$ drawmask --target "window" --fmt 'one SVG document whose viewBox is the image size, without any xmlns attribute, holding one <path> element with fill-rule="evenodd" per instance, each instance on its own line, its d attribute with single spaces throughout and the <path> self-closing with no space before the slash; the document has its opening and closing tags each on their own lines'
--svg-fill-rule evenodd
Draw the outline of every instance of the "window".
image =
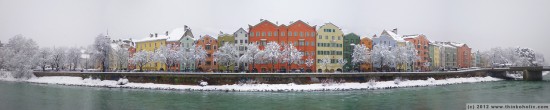
<svg viewBox="0 0 550 110">
<path fill-rule="evenodd" d="M 305 42 L 305 46 L 309 46 L 309 42 Z"/>
<path fill-rule="evenodd" d="M 277 36 L 277 33 L 279 32 L 273 32 L 274 35 L 272 36 Z"/>
<path fill-rule="evenodd" d="M 237 44 L 238 42 L 238 40 L 235 40 L 234 43 Z M 241 42 L 242 44 L 242 41 Z"/>
<path fill-rule="evenodd" d="M 292 36 L 292 32 L 290 31 L 288 31 L 288 35 L 289 37 Z"/>
<path fill-rule="evenodd" d="M 262 31 L 261 36 L 267 36 L 265 34 L 267 33 L 263 32 Z"/>
<path fill-rule="evenodd" d="M 314 37 L 315 35 L 315 33 L 313 32 L 311 32 L 311 36 Z"/>
<path fill-rule="evenodd" d="M 303 37 L 303 32 L 300 32 L 300 37 Z"/>
<path fill-rule="evenodd" d="M 332 36 L 332 40 L 335 40 L 335 38 L 336 37 Z"/>
<path fill-rule="evenodd" d="M 254 32 L 252 32 L 251 31 L 250 36 L 253 37 Z"/>
<path fill-rule="evenodd" d="M 332 32 L 335 32 L 335 29 L 332 29 Z"/>
<path fill-rule="evenodd" d="M 294 32 L 294 36 L 298 36 L 298 32 Z"/>
<path fill-rule="evenodd" d="M 271 32 L 268 32 L 268 36 L 271 36 Z"/>
<path fill-rule="evenodd" d="M 245 42 L 246 43 L 248 43 L 246 39 Z"/>
<path fill-rule="evenodd" d="M 306 32 L 306 37 L 310 35 L 308 34 L 310 33 Z"/>
<path fill-rule="evenodd" d="M 299 41 L 299 46 L 304 46 L 304 41 Z"/>
<path fill-rule="evenodd" d="M 207 50 L 210 50 L 212 48 L 210 47 L 212 46 L 209 45 L 205 46 L 206 51 Z"/>
<path fill-rule="evenodd" d="M 319 39 L 322 39 L 322 37 L 323 36 L 319 35 Z"/>
<path fill-rule="evenodd" d="M 240 40 L 240 43 L 243 43 L 243 40 Z"/>
<path fill-rule="evenodd" d="M 325 36 L 325 39 L 328 39 L 328 36 Z"/>
<path fill-rule="evenodd" d="M 281 36 L 285 36 L 285 33 L 283 32 L 281 32 Z"/>
<path fill-rule="evenodd" d="M 260 36 L 260 32 L 256 32 L 256 37 Z"/>
<path fill-rule="evenodd" d="M 338 36 L 338 40 L 341 40 L 341 36 Z"/>
</svg>

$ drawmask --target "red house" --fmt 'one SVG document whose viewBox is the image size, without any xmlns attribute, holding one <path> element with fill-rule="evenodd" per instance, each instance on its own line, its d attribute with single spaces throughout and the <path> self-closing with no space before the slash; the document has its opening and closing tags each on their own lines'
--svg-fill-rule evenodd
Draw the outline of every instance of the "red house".
<svg viewBox="0 0 550 110">
<path fill-rule="evenodd" d="M 316 33 L 316 26 L 312 26 L 300 20 L 293 22 L 287 26 L 283 24 L 279 25 L 271 22 L 267 20 L 262 20 L 260 23 L 253 26 L 249 25 L 249 41 L 252 43 L 258 43 L 260 50 L 263 50 L 265 45 L 270 42 L 278 42 L 283 48 L 283 45 L 293 44 L 300 52 L 304 52 L 304 56 L 302 58 L 303 61 L 299 61 L 299 64 L 291 64 L 290 69 L 287 63 L 281 63 L 280 61 L 272 68 L 271 64 L 255 64 L 255 66 L 249 66 L 250 71 L 255 68 L 259 72 L 268 72 L 282 70 L 291 70 L 316 71 L 315 66 L 307 67 L 304 63 L 307 58 L 315 59 L 315 53 L 316 43 L 315 39 Z"/>
</svg>

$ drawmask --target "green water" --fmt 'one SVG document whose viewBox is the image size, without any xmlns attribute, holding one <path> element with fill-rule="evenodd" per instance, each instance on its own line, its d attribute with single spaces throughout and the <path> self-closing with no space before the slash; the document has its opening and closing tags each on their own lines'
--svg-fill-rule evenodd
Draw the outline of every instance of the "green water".
<svg viewBox="0 0 550 110">
<path fill-rule="evenodd" d="M 319 92 L 207 92 L 185 91 L 148 90 L 136 89 L 105 88 L 52 85 L 0 81 L 0 110 L 71 110 L 128 109 L 132 110 L 139 109 L 157 110 L 158 109 L 182 109 L 186 110 L 199 109 L 207 110 L 218 109 L 225 109 L 238 110 L 247 109 L 252 110 L 275 109 L 277 110 L 282 109 L 305 110 L 316 109 L 326 110 L 341 109 L 464 109 L 466 103 L 550 103 L 550 79 L 547 75 L 544 81 L 528 82 L 530 81 L 503 81 L 428 87 L 405 88 L 381 90 L 343 91 Z"/>
</svg>

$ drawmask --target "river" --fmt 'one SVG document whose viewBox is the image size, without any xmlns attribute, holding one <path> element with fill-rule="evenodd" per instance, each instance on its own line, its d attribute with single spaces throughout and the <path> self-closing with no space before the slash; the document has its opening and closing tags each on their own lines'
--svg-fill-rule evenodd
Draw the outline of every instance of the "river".
<svg viewBox="0 0 550 110">
<path fill-rule="evenodd" d="M 83 110 L 114 109 L 128 109 L 132 110 L 145 109 L 149 110 L 158 109 L 183 109 L 187 110 L 198 109 L 227 109 L 238 110 L 291 109 L 297 110 L 314 109 L 326 110 L 341 109 L 465 109 L 465 103 L 550 103 L 550 75 L 546 75 L 543 81 L 507 81 L 487 82 L 438 86 L 376 90 L 335 91 L 303 92 L 222 92 L 216 91 L 210 92 L 188 91 L 155 90 L 139 89 L 107 88 L 69 86 L 0 81 L 0 109 L 5 110 L 72 110 L 76 109 Z"/>
</svg>

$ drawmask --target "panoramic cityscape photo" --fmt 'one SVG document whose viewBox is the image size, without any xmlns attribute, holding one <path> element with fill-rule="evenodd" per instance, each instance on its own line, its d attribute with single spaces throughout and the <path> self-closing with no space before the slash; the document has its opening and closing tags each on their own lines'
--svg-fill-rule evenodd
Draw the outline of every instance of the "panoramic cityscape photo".
<svg viewBox="0 0 550 110">
<path fill-rule="evenodd" d="M 464 109 L 473 110 L 550 110 L 550 65 L 545 59 L 550 58 L 549 39 L 546 29 L 550 29 L 550 1 L 540 0 L 343 0 L 227 0 L 223 1 L 207 0 L 83 0 L 79 1 L 57 0 L 0 0 L 0 64 L 0 101 L 0 108 L 8 110 L 57 110 L 164 109 L 266 110 L 277 109 L 367 110 L 374 109 L 391 110 L 395 109 L 446 110 Z"/>
</svg>

